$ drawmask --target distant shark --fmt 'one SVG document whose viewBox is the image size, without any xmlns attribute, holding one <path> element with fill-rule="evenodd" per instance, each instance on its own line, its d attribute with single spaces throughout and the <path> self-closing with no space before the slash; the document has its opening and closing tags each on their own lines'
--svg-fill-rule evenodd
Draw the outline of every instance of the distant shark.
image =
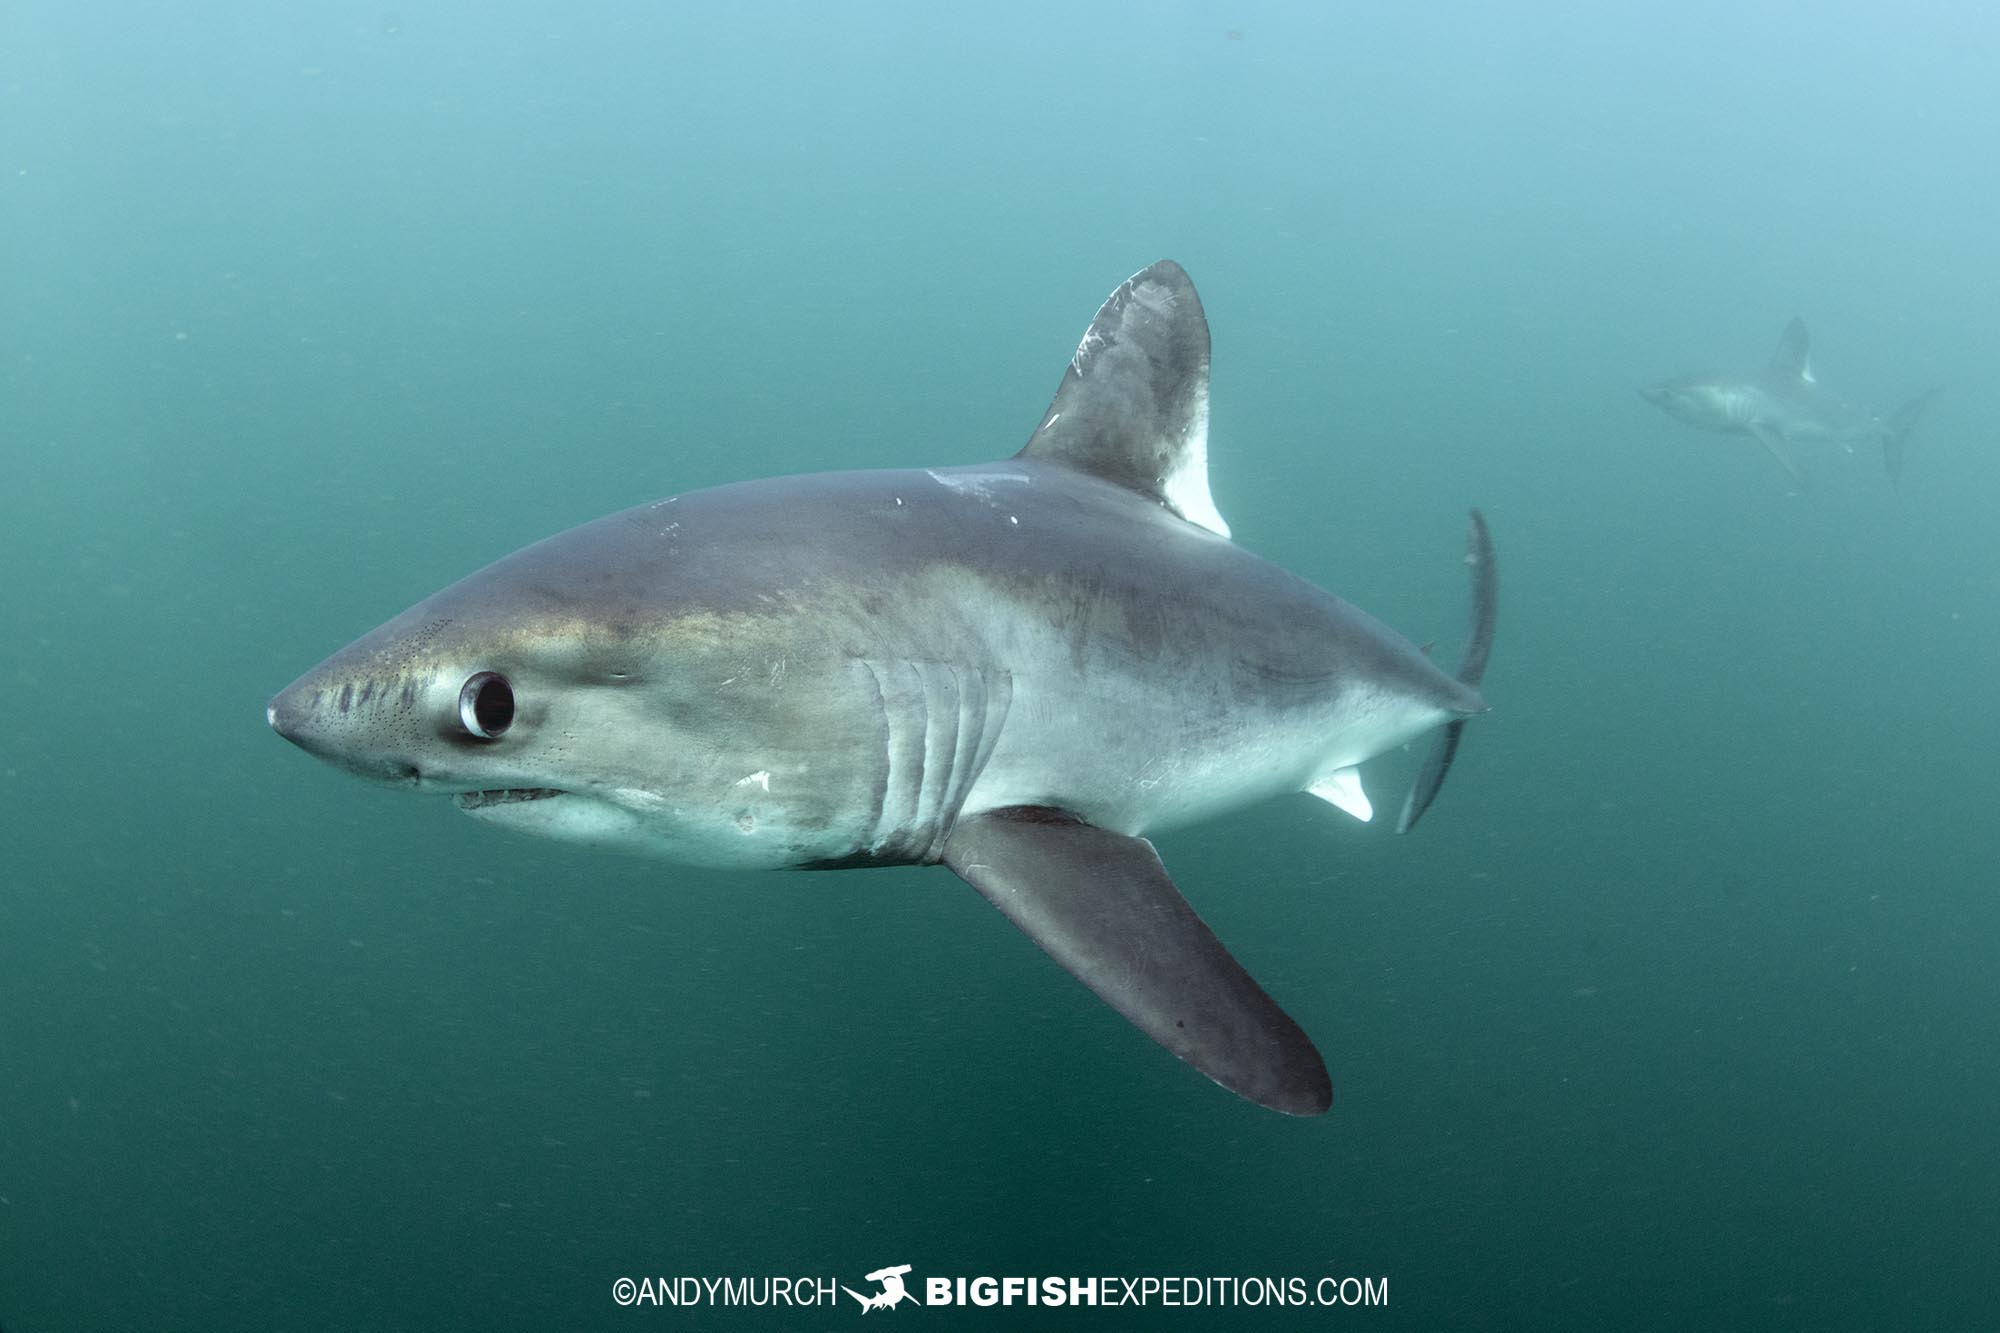
<svg viewBox="0 0 2000 1333">
<path fill-rule="evenodd" d="M 1851 406 L 1818 384 L 1810 366 L 1808 333 L 1802 319 L 1794 318 L 1785 330 L 1767 368 L 1758 374 L 1711 374 L 1682 377 L 1641 388 L 1642 396 L 1679 420 L 1709 431 L 1746 436 L 1760 443 L 1800 487 L 1808 480 L 1792 448 L 1797 443 L 1835 442 L 1850 452 L 1858 445 L 1880 445 L 1892 484 L 1901 478 L 1906 438 L 1937 391 L 1933 389 L 1912 398 L 1883 420 Z"/>
<path fill-rule="evenodd" d="M 1491 542 L 1476 510 L 1470 524 L 1473 629 L 1456 679 L 1368 615 L 1231 543 L 1207 482 L 1210 335 L 1196 291 L 1178 265 L 1161 261 L 1124 282 L 1100 308 L 1028 445 L 1007 462 L 921 470 L 830 473 L 732 484 L 635 507 L 528 547 L 434 595 L 314 668 L 270 701 L 269 725 L 307 751 L 365 778 L 449 796 L 471 817 L 510 829 L 721 867 L 818 868 L 944 864 L 1098 995 L 1179 1057 L 1238 1095 L 1287 1114 L 1321 1114 L 1331 1103 L 1329 1076 L 1311 1041 L 1244 971 L 1175 889 L 1146 835 L 1290 792 L 1309 792 L 1365 821 L 1372 814 L 1357 765 L 1442 726 L 1399 822 L 1409 829 L 1440 789 L 1466 718 L 1487 708 L 1478 691 L 1494 629 L 1497 586 Z"/>
</svg>

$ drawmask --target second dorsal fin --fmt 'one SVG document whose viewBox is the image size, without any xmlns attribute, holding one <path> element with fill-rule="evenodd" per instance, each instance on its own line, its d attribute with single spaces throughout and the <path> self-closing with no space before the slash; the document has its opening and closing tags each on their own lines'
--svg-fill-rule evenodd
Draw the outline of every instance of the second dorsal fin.
<svg viewBox="0 0 2000 1333">
<path fill-rule="evenodd" d="M 1210 337 L 1204 313 L 1191 281 L 1177 263 L 1163 260 L 1130 277 L 1106 299 L 1079 345 L 1044 420 L 1019 456 L 1063 464 L 1141 493 L 1188 520 L 1227 538 L 1230 530 L 1213 503 L 1206 475 Z"/>
</svg>

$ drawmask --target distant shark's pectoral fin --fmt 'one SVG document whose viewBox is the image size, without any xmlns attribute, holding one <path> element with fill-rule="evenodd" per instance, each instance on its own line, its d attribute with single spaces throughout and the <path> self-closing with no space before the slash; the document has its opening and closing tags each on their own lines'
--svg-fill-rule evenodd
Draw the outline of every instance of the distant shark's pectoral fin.
<svg viewBox="0 0 2000 1333">
<path fill-rule="evenodd" d="M 1787 441 L 1780 435 L 1766 426 L 1752 422 L 1748 428 L 1749 432 L 1788 473 L 1799 488 L 1804 489 L 1809 485 L 1807 475 L 1797 462 Z"/>
<path fill-rule="evenodd" d="M 1348 767 L 1323 776 L 1308 787 L 1309 792 L 1365 823 L 1372 819 L 1373 807 L 1363 788 L 1358 768 Z"/>
<path fill-rule="evenodd" d="M 1210 339 L 1203 309 L 1188 275 L 1173 261 L 1160 261 L 1128 279 L 1104 302 L 1082 340 L 1043 421 L 1019 456 L 1057 462 L 1145 495 L 1188 520 L 1227 538 L 1229 529 L 1213 502 L 1208 481 L 1207 451 Z"/>
<path fill-rule="evenodd" d="M 1472 590 L 1471 622 L 1457 677 L 1462 683 L 1475 688 L 1481 683 L 1490 655 L 1497 623 L 1498 576 L 1490 532 L 1480 510 L 1470 512 L 1465 561 L 1471 574 Z M 1452 764 L 1464 727 L 1463 718 L 1447 722 L 1431 749 L 1406 800 L 1398 822 L 1398 832 L 1408 832 L 1435 799 Z"/>
<path fill-rule="evenodd" d="M 1151 1037 L 1222 1086 L 1255 1103 L 1291 1115 L 1317 1115 L 1330 1107 L 1331 1087 L 1324 1063 L 1309 1039 L 1240 966 L 1177 891 L 1149 842 L 1091 826 L 1060 810 L 1016 806 L 961 819 L 944 845 L 943 862 L 987 898 L 1063 967 Z"/>
</svg>

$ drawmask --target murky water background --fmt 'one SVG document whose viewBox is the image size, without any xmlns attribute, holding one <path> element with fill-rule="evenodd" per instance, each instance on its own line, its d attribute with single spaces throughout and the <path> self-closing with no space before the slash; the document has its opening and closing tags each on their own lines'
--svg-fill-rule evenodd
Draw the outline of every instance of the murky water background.
<svg viewBox="0 0 2000 1333">
<path fill-rule="evenodd" d="M 1869 16 L 1723 4 L 1622 10 L 1426 6 L 1385 17 L 1299 5 L 1074 7 L 496 5 L 72 7 L 29 2 L 0 16 L 0 1320 L 10 1330 L 737 1326 L 756 1315 L 618 1310 L 609 1284 L 624 1273 L 1081 1273 L 1388 1275 L 1392 1316 L 1420 1326 L 1972 1326 L 1995 1298 L 2000 886 L 1992 732 L 2000 576 L 1994 524 L 1995 20 L 1960 8 Z M 1128 1030 L 944 871 L 728 876 L 502 839 L 448 808 L 341 778 L 266 732 L 264 699 L 328 651 L 474 566 L 563 527 L 657 495 L 784 470 L 983 461 L 1019 447 L 1103 294 L 1162 255 L 1190 269 L 1215 328 L 1213 489 L 1239 540 L 1451 652 L 1462 629 L 1462 510 L 1482 504 L 1500 543 L 1505 601 L 1483 717 L 1426 826 L 1403 840 L 1301 796 L 1160 840 L 1182 889 L 1327 1052 L 1337 1090 L 1330 1119 L 1292 1123 L 1226 1096 Z M 1821 380 L 1877 410 L 1943 382 L 1897 493 L 1868 456 L 1819 455 L 1800 498 L 1754 446 L 1677 427 L 1633 391 L 1670 372 L 1760 363 L 1793 313 L 1812 325 Z M 1416 767 L 1412 755 L 1370 769 L 1381 806 Z M 1240 1323 L 1305 1324 L 1308 1312 L 1244 1311 Z"/>
</svg>

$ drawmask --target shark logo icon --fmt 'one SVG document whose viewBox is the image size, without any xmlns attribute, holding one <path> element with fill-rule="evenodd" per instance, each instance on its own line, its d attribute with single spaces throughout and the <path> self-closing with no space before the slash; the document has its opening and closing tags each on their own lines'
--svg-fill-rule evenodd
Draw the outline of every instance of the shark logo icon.
<svg viewBox="0 0 2000 1333">
<path fill-rule="evenodd" d="M 879 1309 L 892 1309 L 905 1300 L 917 1304 L 917 1298 L 906 1288 L 904 1277 L 911 1269 L 909 1263 L 882 1268 L 866 1274 L 866 1280 L 878 1283 L 881 1289 L 873 1296 L 865 1296 L 849 1288 L 841 1288 L 860 1303 L 863 1313 Z"/>
</svg>

